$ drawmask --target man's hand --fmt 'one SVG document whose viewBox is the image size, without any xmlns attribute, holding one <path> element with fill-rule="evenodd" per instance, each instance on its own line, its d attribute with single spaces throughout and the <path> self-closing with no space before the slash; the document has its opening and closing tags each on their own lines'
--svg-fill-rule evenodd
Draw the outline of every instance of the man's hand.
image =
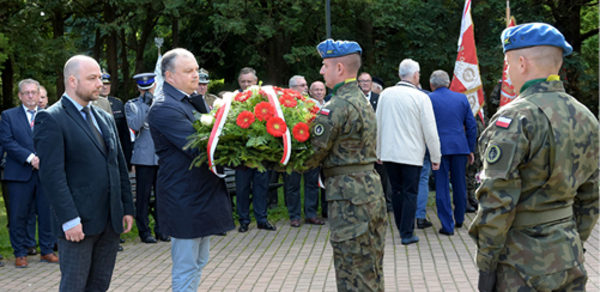
<svg viewBox="0 0 600 292">
<path fill-rule="evenodd" d="M 479 274 L 478 286 L 478 290 L 481 292 L 494 292 L 496 291 L 495 287 L 496 281 L 496 272 L 486 273 L 480 271 Z"/>
<path fill-rule="evenodd" d="M 82 241 L 85 237 L 85 235 L 83 232 L 82 228 L 82 224 L 81 223 L 66 231 L 65 232 L 65 236 L 67 241 L 76 242 Z"/>
<path fill-rule="evenodd" d="M 34 156 L 31 161 L 31 165 L 35 168 L 33 169 L 39 169 L 39 161 L 40 163 L 39 157 L 35 156 Z"/>
<path fill-rule="evenodd" d="M 474 163 L 474 153 L 471 152 L 468 156 L 468 164 L 471 165 Z"/>
<path fill-rule="evenodd" d="M 379 159 L 377 159 L 377 164 L 380 164 L 381 166 L 382 162 L 380 159 Z"/>
<path fill-rule="evenodd" d="M 432 163 L 434 162 L 431 163 L 432 169 L 433 170 L 439 170 L 440 164 L 441 163 Z"/>
<path fill-rule="evenodd" d="M 123 218 L 123 228 L 125 229 L 123 233 L 127 233 L 131 231 L 133 223 L 133 216 L 131 215 L 125 215 Z"/>
</svg>

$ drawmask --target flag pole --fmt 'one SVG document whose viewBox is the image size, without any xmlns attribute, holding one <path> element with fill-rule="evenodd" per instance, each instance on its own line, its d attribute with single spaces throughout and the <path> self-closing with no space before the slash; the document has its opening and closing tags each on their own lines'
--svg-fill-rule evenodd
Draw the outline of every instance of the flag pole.
<svg viewBox="0 0 600 292">
<path fill-rule="evenodd" d="M 506 3 L 507 3 L 506 10 L 506 26 L 508 27 L 510 24 L 510 0 L 507 0 Z"/>
</svg>

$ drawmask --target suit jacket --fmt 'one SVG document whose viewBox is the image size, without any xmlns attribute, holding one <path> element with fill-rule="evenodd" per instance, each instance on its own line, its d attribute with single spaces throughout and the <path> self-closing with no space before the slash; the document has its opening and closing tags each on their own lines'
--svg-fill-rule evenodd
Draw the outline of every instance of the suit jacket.
<svg viewBox="0 0 600 292">
<path fill-rule="evenodd" d="M 372 106 L 374 111 L 378 110 L 377 109 L 377 105 L 379 98 L 379 94 L 371 91 L 370 94 L 371 95 L 369 101 L 371 105 Z"/>
<path fill-rule="evenodd" d="M 121 145 L 125 158 L 126 162 L 130 165 L 131 155 L 132 157 L 133 146 L 128 125 L 125 114 L 124 104 L 119 98 L 108 96 L 107 98 L 110 104 L 117 129 Z"/>
<path fill-rule="evenodd" d="M 441 87 L 429 94 L 435 115 L 436 123 L 441 145 L 441 151 L 442 155 L 468 154 L 474 152 L 475 145 L 477 138 L 477 126 L 469 103 L 467 97 L 463 94 L 451 91 L 447 88 Z"/>
<path fill-rule="evenodd" d="M 1 115 L 0 126 L 0 143 L 7 154 L 5 168 L 4 180 L 11 181 L 25 182 L 31 179 L 32 174 L 36 173 L 31 164 L 26 161 L 30 154 L 35 153 L 32 130 L 26 113 L 21 105 L 20 106 L 3 111 Z"/>
<path fill-rule="evenodd" d="M 105 153 L 82 115 L 71 101 L 64 97 L 60 101 L 44 111 L 39 112 L 35 120 L 34 142 L 40 158 L 40 177 L 44 190 L 50 201 L 53 212 L 52 229 L 56 237 L 65 237 L 61 225 L 80 216 L 84 234 L 89 235 L 100 234 L 109 222 L 116 233 L 123 233 L 123 215 L 134 215 L 134 208 L 126 163 L 122 152 L 113 118 L 107 113 L 91 105 L 91 111 L 99 124 L 106 148 Z"/>
<path fill-rule="evenodd" d="M 131 159 L 131 163 L 135 165 L 158 166 L 158 157 L 155 152 L 154 144 L 147 121 L 147 114 L 150 107 L 139 97 L 128 101 L 125 105 L 126 116 L 129 127 L 136 132 L 137 136 L 134 146 L 133 153 Z"/>
<path fill-rule="evenodd" d="M 194 108 L 186 99 L 184 94 L 165 81 L 162 93 L 156 97 L 148 115 L 148 121 L 159 160 L 159 168 L 157 180 L 158 195 L 157 202 L 159 217 L 159 221 L 162 232 L 176 238 L 196 238 L 208 236 L 228 231 L 235 228 L 232 216 L 231 202 L 224 180 L 214 175 L 205 164 L 199 167 L 190 168 L 193 159 L 201 153 L 199 149 L 183 149 L 188 142 L 187 137 L 195 133 L 192 123 L 195 119 L 193 113 Z"/>
</svg>

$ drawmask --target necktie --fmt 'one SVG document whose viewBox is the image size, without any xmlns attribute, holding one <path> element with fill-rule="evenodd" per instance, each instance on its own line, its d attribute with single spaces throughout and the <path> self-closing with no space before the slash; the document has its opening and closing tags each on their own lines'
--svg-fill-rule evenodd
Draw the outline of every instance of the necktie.
<svg viewBox="0 0 600 292">
<path fill-rule="evenodd" d="M 32 131 L 34 126 L 35 112 L 37 111 L 33 110 L 30 109 L 26 111 L 29 113 L 30 113 L 31 117 L 30 128 Z"/>
<path fill-rule="evenodd" d="M 190 98 L 188 99 L 195 109 L 200 113 L 208 113 L 208 110 L 205 102 L 202 95 L 196 94 L 198 93 L 194 93 L 188 97 Z"/>
<path fill-rule="evenodd" d="M 96 138 L 98 143 L 101 145 L 102 149 L 105 153 L 107 152 L 106 145 L 103 138 L 101 133 L 100 132 L 96 127 L 93 122 L 90 110 L 90 107 L 85 107 L 81 110 L 86 114 L 86 121 L 91 130 Z"/>
</svg>

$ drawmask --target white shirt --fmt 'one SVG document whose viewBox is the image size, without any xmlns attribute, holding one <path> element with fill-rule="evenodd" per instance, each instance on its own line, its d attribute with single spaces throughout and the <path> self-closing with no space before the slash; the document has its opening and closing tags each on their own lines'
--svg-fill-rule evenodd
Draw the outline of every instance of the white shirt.
<svg viewBox="0 0 600 292">
<path fill-rule="evenodd" d="M 37 106 L 34 110 L 33 116 L 29 111 L 30 109 L 26 107 L 24 106 L 26 105 L 22 105 L 22 107 L 25 112 L 26 116 L 28 120 L 28 124 L 32 125 L 31 124 L 32 120 L 34 120 L 35 114 L 37 114 L 37 113 L 39 109 Z M 26 161 L 27 163 L 31 163 L 32 159 L 35 157 L 35 153 L 31 153 L 27 158 Z"/>
<path fill-rule="evenodd" d="M 382 161 L 418 166 L 422 166 L 425 153 L 428 147 L 432 163 L 439 163 L 441 159 L 440 145 L 435 118 L 430 98 L 409 82 L 401 81 L 396 86 L 385 89 L 380 95 L 378 108 L 376 112 L 377 122 L 377 157 Z"/>
</svg>

